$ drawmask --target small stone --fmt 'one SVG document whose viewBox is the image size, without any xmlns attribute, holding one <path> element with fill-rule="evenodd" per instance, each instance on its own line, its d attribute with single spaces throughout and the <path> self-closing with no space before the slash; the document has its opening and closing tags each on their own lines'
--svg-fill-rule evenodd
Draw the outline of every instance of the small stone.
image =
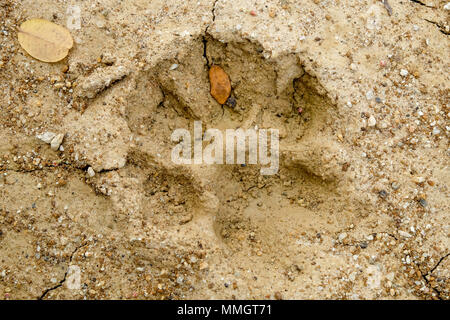
<svg viewBox="0 0 450 320">
<path fill-rule="evenodd" d="M 434 127 L 432 132 L 434 136 L 435 135 L 437 135 L 441 132 L 440 131 L 438 127 Z"/>
<path fill-rule="evenodd" d="M 407 232 L 400 230 L 399 233 L 399 235 L 405 238 L 410 238 L 411 236 L 412 235 Z"/>
<path fill-rule="evenodd" d="M 397 190 L 401 187 L 400 186 L 397 182 L 393 182 L 391 185 L 391 186 L 393 190 Z"/>
<path fill-rule="evenodd" d="M 282 300 L 283 298 L 282 299 L 282 294 L 279 292 L 275 292 L 274 296 L 276 300 Z"/>
<path fill-rule="evenodd" d="M 444 6 L 444 10 L 448 10 L 446 11 L 450 10 L 450 2 L 449 2 L 445 5 Z"/>
<path fill-rule="evenodd" d="M 419 177 L 416 177 L 412 180 L 417 184 L 421 184 L 425 182 L 425 178 L 423 177 L 417 176 Z"/>
<path fill-rule="evenodd" d="M 179 65 L 177 64 L 172 64 L 170 68 L 168 69 L 173 70 L 174 70 L 178 68 Z"/>
<path fill-rule="evenodd" d="M 231 96 L 227 99 L 226 104 L 226 105 L 232 108 L 235 108 L 236 104 L 237 104 L 236 99 L 232 96 Z"/>
<path fill-rule="evenodd" d="M 395 276 L 396 275 L 392 272 L 391 272 L 387 274 L 386 277 L 388 280 L 392 282 L 394 280 Z"/>
<path fill-rule="evenodd" d="M 389 124 L 385 121 L 381 121 L 379 126 L 381 129 L 385 129 L 388 128 Z"/>
<path fill-rule="evenodd" d="M 421 199 L 420 197 L 419 202 L 422 207 L 426 207 L 428 204 L 426 200 L 422 198 Z"/>
<path fill-rule="evenodd" d="M 366 242 L 362 242 L 361 241 L 360 246 L 362 249 L 366 249 L 368 247 L 368 243 Z"/>
<path fill-rule="evenodd" d="M 64 138 L 64 134 L 58 134 L 52 139 L 50 145 L 51 143 L 51 149 L 55 151 L 57 151 L 62 143 Z"/>
<path fill-rule="evenodd" d="M 409 72 L 405 69 L 401 69 L 400 71 L 400 75 L 403 77 L 404 77 L 408 76 Z"/>
<path fill-rule="evenodd" d="M 87 172 L 88 176 L 92 178 L 93 177 L 95 176 L 95 172 L 93 168 L 91 167 L 90 166 L 87 170 Z"/>
<path fill-rule="evenodd" d="M 50 144 L 54 137 L 55 137 L 55 133 L 51 132 L 45 132 L 45 133 L 37 135 L 36 137 L 44 142 L 48 144 Z"/>
<path fill-rule="evenodd" d="M 374 116 L 370 116 L 368 120 L 368 126 L 370 127 L 374 127 L 376 124 L 376 120 Z"/>
<path fill-rule="evenodd" d="M 343 232 L 344 233 L 339 234 L 338 239 L 341 243 L 347 236 L 347 233 Z"/>
<path fill-rule="evenodd" d="M 387 197 L 388 193 L 384 190 L 380 190 L 379 192 L 379 196 L 384 199 Z"/>
</svg>

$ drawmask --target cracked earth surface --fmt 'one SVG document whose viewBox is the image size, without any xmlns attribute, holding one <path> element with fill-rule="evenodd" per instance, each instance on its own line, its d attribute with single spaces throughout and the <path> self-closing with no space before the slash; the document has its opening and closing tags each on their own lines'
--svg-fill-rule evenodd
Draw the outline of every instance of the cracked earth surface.
<svg viewBox="0 0 450 320">
<path fill-rule="evenodd" d="M 70 30 L 76 44 L 66 59 L 54 64 L 41 63 L 27 55 L 17 43 L 17 27 L 26 19 L 38 17 L 66 26 L 68 1 L 0 1 L 0 299 L 435 299 L 450 299 L 449 198 L 449 15 L 446 1 L 341 1 L 337 0 L 195 1 L 70 1 L 81 8 L 81 28 Z M 201 120 L 205 128 L 277 128 L 280 133 L 280 168 L 277 175 L 261 176 L 259 165 L 177 165 L 171 162 L 171 134 L 177 127 L 192 130 L 194 120 Z M 230 77 L 234 104 L 219 105 L 210 94 L 208 71 L 212 65 L 220 65 Z M 54 150 L 41 139 L 46 132 L 65 135 L 61 147 Z M 67 285 L 73 265 L 80 269 L 80 286 L 75 289 Z"/>
</svg>

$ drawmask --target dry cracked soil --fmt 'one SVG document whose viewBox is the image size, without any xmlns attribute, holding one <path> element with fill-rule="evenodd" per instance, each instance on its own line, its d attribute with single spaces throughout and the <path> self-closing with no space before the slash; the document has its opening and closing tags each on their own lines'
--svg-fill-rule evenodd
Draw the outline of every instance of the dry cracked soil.
<svg viewBox="0 0 450 320">
<path fill-rule="evenodd" d="M 0 299 L 450 299 L 449 102 L 449 43 L 450 3 L 440 0 L 303 0 L 200 0 L 196 1 L 162 0 L 22 0 L 0 0 Z M 171 133 L 178 128 L 193 130 L 194 121 L 202 121 L 203 129 L 274 128 L 279 130 L 279 171 L 274 175 L 260 175 L 262 165 L 178 164 L 171 161 Z M 21 22 L 39 17 L 69 28 L 75 44 L 65 59 L 56 63 L 43 63 L 31 57 L 20 47 L 16 37 Z M 208 72 L 213 64 L 222 67 L 231 80 L 231 100 L 222 106 L 211 96 Z"/>
</svg>

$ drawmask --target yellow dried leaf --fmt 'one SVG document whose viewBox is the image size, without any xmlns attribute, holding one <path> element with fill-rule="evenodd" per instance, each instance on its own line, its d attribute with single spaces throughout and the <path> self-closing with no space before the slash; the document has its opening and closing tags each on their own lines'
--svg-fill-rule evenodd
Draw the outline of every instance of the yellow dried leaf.
<svg viewBox="0 0 450 320">
<path fill-rule="evenodd" d="M 73 40 L 69 31 L 65 28 L 49 21 L 42 19 L 32 19 L 24 22 L 20 27 L 18 35 L 18 40 L 23 49 L 34 58 L 44 62 L 56 62 L 65 58 L 73 45 Z"/>
<path fill-rule="evenodd" d="M 231 83 L 229 78 L 225 71 L 221 67 L 214 65 L 209 69 L 209 74 L 211 90 L 210 89 L 211 94 L 216 100 L 220 104 L 224 104 L 227 100 L 230 95 L 231 91 Z"/>
</svg>

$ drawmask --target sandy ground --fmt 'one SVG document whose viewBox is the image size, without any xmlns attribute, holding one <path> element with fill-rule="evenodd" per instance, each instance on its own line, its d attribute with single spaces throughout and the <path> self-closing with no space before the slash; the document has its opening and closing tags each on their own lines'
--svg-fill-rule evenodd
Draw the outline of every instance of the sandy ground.
<svg viewBox="0 0 450 320">
<path fill-rule="evenodd" d="M 22 1 L 0 0 L 0 299 L 442 299 L 450 299 L 449 160 L 449 13 L 447 1 L 431 0 L 407 1 L 348 0 L 182 1 L 174 0 Z M 176 165 L 170 161 L 172 131 L 177 128 L 192 128 L 194 120 L 202 120 L 204 128 L 277 128 L 280 132 L 280 170 L 276 176 L 260 176 L 260 165 Z M 43 18 L 67 27 L 69 5 L 81 7 L 81 28 L 70 26 L 76 44 L 64 61 L 52 64 L 40 62 L 29 56 L 17 42 L 18 25 L 30 18 Z M 208 70 L 212 64 L 221 66 L 230 77 L 236 106 L 219 105 L 209 94 Z M 41 141 L 50 133 L 64 135 L 60 148 Z M 80 286 L 73 288 L 72 270 L 80 270 Z"/>
</svg>

